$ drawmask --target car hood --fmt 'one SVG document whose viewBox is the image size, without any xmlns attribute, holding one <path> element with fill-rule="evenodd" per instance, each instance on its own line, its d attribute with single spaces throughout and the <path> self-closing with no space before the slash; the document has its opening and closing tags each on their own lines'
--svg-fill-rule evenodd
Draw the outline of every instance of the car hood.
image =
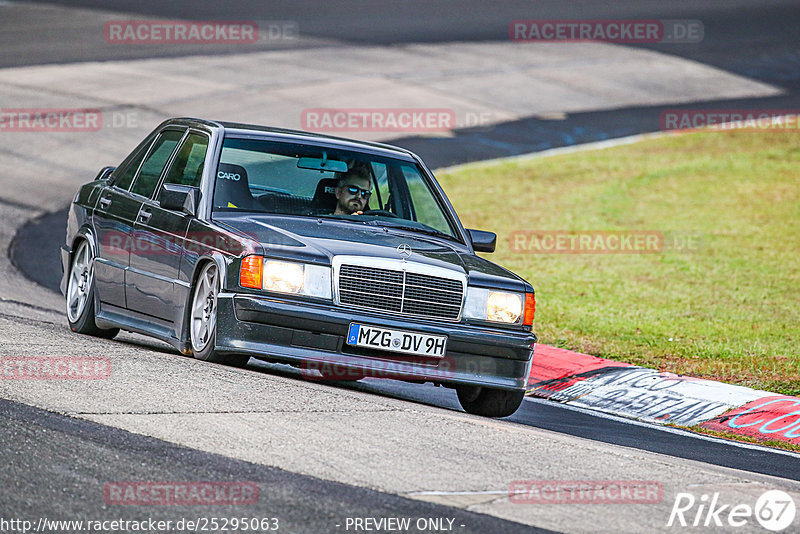
<svg viewBox="0 0 800 534">
<path fill-rule="evenodd" d="M 407 261 L 450 269 L 467 275 L 470 285 L 482 287 L 501 288 L 517 291 L 531 290 L 530 286 L 515 274 L 474 254 L 463 244 L 432 236 L 386 227 L 325 218 L 280 216 L 276 215 L 238 215 L 220 214 L 215 216 L 215 221 L 249 236 L 262 244 L 264 256 L 314 263 L 329 264 L 333 256 L 343 255 L 399 259 L 398 247 L 403 244 L 408 245 L 413 252 Z"/>
</svg>

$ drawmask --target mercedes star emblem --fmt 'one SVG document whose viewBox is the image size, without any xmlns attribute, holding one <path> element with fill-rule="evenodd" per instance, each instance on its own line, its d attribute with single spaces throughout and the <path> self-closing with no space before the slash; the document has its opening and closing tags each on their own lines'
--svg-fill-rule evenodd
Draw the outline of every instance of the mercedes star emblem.
<svg viewBox="0 0 800 534">
<path fill-rule="evenodd" d="M 407 244 L 400 244 L 396 249 L 399 255 L 404 259 L 405 259 L 411 256 L 412 252 L 412 251 L 411 247 Z"/>
</svg>

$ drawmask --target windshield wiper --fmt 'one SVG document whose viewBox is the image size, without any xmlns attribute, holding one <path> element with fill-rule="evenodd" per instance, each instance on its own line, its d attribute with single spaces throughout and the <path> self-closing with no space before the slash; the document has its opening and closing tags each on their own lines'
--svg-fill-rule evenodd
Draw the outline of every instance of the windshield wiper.
<svg viewBox="0 0 800 534">
<path fill-rule="evenodd" d="M 383 226 L 411 231 L 433 236 L 446 238 L 450 240 L 457 240 L 451 235 L 433 228 L 426 225 L 421 227 L 412 225 L 402 224 L 390 221 L 376 220 L 368 221 L 368 224 L 378 226 Z"/>
</svg>

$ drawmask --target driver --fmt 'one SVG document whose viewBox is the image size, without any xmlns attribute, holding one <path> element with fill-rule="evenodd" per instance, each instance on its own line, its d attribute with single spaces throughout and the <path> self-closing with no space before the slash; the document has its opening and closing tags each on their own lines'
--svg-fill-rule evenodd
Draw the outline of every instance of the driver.
<svg viewBox="0 0 800 534">
<path fill-rule="evenodd" d="M 337 204 L 333 215 L 361 215 L 366 207 L 372 194 L 371 185 L 371 180 L 367 172 L 362 168 L 356 167 L 341 177 L 337 183 L 335 193 Z"/>
</svg>

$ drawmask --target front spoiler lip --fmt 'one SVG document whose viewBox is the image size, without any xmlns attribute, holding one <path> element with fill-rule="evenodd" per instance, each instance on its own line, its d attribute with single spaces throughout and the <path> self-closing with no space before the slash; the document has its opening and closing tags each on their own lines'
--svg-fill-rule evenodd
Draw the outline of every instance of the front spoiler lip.
<svg viewBox="0 0 800 534">
<path fill-rule="evenodd" d="M 290 302 L 270 298 L 224 293 L 218 297 L 217 351 L 221 353 L 249 354 L 255 358 L 299 364 L 303 375 L 311 379 L 321 379 L 314 371 L 327 366 L 327 370 L 346 369 L 353 372 L 343 378 L 321 378 L 330 380 L 352 380 L 354 375 L 424 382 L 428 381 L 451 385 L 474 385 L 510 390 L 522 390 L 526 387 L 536 336 L 529 332 L 493 332 L 474 326 L 424 323 L 372 316 L 337 308 L 329 304 Z M 448 335 L 447 355 L 441 361 L 381 351 L 365 352 L 343 345 L 349 322 L 372 323 L 409 330 Z"/>
<path fill-rule="evenodd" d="M 531 358 L 528 352 L 537 341 L 536 335 L 530 331 L 493 329 L 482 325 L 428 321 L 418 318 L 382 316 L 378 311 L 342 307 L 329 303 L 291 301 L 248 294 L 222 293 L 218 298 L 232 300 L 235 319 L 246 322 L 263 322 L 271 325 L 297 328 L 329 334 L 344 335 L 350 323 L 354 322 L 371 325 L 448 336 L 448 348 L 455 351 L 489 355 L 495 357 L 527 361 Z"/>
<path fill-rule="evenodd" d="M 235 345 L 218 346 L 217 351 L 223 353 L 231 353 L 248 354 L 257 359 L 276 360 L 300 364 L 301 375 L 311 380 L 328 381 L 337 379 L 321 377 L 313 371 L 337 368 L 343 369 L 347 372 L 337 373 L 339 380 L 352 380 L 354 376 L 363 375 L 368 378 L 392 379 L 416 382 L 431 382 L 444 384 L 482 386 L 510 390 L 525 390 L 527 385 L 527 376 L 523 378 L 512 378 L 487 375 L 478 375 L 456 371 L 451 372 L 412 363 L 394 364 L 389 363 L 383 364 L 375 358 L 347 354 L 335 353 L 328 354 L 298 347 L 289 347 L 258 343 L 242 342 Z"/>
</svg>

